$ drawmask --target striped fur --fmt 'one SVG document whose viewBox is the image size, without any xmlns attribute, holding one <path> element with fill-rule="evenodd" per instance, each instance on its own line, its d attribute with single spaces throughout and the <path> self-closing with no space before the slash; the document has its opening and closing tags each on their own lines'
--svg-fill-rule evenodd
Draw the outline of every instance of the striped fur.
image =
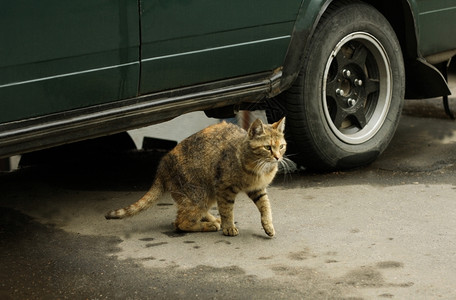
<svg viewBox="0 0 456 300">
<path fill-rule="evenodd" d="M 152 186 L 149 190 L 143 197 L 133 204 L 129 206 L 117 210 L 113 210 L 109 212 L 105 215 L 106 219 L 119 219 L 132 216 L 148 208 L 155 203 L 164 192 L 163 186 L 159 177 L 157 178 Z"/>
<path fill-rule="evenodd" d="M 185 231 L 217 231 L 221 229 L 225 235 L 233 236 L 240 233 L 234 224 L 233 209 L 236 195 L 241 192 L 245 192 L 253 200 L 261 215 L 261 222 L 265 231 L 270 237 L 276 233 L 272 224 L 272 214 L 266 189 L 273 179 L 287 147 L 283 134 L 284 130 L 285 118 L 271 125 L 263 124 L 260 120 L 256 120 L 247 132 L 235 125 L 224 122 L 210 126 L 184 140 L 164 156 L 158 167 L 155 181 L 149 191 L 135 203 L 127 207 L 106 213 L 106 219 L 119 219 L 132 216 L 146 209 L 156 202 L 164 192 L 170 192 L 177 205 L 177 216 L 174 224 L 177 229 Z M 217 203 L 220 218 L 215 217 L 208 211 Z"/>
</svg>

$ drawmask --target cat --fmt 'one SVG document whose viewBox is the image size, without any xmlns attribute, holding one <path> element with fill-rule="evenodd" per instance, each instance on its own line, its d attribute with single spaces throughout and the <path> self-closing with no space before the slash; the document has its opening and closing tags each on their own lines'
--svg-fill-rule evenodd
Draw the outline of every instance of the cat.
<svg viewBox="0 0 456 300">
<path fill-rule="evenodd" d="M 132 216 L 150 207 L 165 192 L 170 192 L 177 205 L 177 216 L 174 224 L 177 230 L 186 231 L 217 231 L 222 229 L 224 235 L 231 236 L 237 236 L 239 232 L 234 223 L 233 209 L 236 195 L 241 192 L 245 192 L 256 205 L 261 215 L 261 223 L 266 234 L 271 237 L 275 235 L 270 204 L 266 189 L 277 173 L 279 164 L 283 162 L 287 144 L 284 137 L 285 117 L 271 125 L 265 124 L 259 119 L 255 120 L 247 131 L 234 124 L 223 122 L 210 126 L 192 135 L 181 142 L 163 157 L 158 167 L 154 183 L 148 192 L 137 202 L 127 207 L 106 213 L 106 219 L 118 219 Z M 220 218 L 215 217 L 208 211 L 217 203 Z"/>
</svg>

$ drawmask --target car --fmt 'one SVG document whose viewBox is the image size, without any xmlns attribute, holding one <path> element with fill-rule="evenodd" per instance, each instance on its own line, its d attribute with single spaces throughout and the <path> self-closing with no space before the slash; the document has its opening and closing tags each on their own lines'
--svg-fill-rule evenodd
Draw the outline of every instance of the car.
<svg viewBox="0 0 456 300">
<path fill-rule="evenodd" d="M 392 0 L 234 0 L 230 1 L 212 0 L 133 0 L 36 1 L 2 1 L 0 10 L 0 158 L 112 134 L 161 122 L 192 111 L 205 111 L 209 117 L 227 117 L 240 109 L 265 109 L 271 120 L 287 115 L 287 138 L 292 158 L 307 169 L 332 170 L 358 167 L 371 163 L 388 146 L 398 124 L 404 99 L 444 96 L 450 93 L 445 76 L 445 66 L 456 53 L 456 1 Z"/>
</svg>

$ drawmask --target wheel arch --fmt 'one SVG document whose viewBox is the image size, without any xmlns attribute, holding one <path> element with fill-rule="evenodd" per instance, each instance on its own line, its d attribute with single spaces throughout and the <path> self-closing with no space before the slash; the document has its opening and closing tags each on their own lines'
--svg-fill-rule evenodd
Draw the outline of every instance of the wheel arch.
<svg viewBox="0 0 456 300">
<path fill-rule="evenodd" d="M 426 61 L 421 52 L 418 38 L 419 26 L 419 20 L 416 0 L 402 0 L 398 1 L 392 0 L 385 0 L 381 1 L 375 0 L 364 0 L 364 2 L 369 3 L 385 16 L 393 28 L 400 43 L 404 60 L 406 76 L 406 85 L 405 98 L 413 99 L 414 98 L 427 98 L 448 95 L 451 93 L 445 79 L 440 70 Z"/>
<path fill-rule="evenodd" d="M 395 32 L 400 44 L 404 60 L 406 76 L 406 85 L 405 98 L 427 98 L 439 96 L 449 95 L 450 91 L 446 81 L 441 72 L 435 67 L 427 62 L 420 53 L 418 42 L 418 23 L 416 17 L 418 13 L 415 0 L 384 0 L 380 1 L 376 0 L 359 0 L 373 6 L 389 21 Z M 306 48 L 309 47 L 311 38 L 322 16 L 331 5 L 342 1 L 347 2 L 347 0 L 304 0 L 301 5 L 293 31 L 290 44 L 284 62 L 282 73 L 282 79 L 279 88 L 275 94 L 277 94 L 289 88 L 297 77 L 305 59 Z"/>
</svg>

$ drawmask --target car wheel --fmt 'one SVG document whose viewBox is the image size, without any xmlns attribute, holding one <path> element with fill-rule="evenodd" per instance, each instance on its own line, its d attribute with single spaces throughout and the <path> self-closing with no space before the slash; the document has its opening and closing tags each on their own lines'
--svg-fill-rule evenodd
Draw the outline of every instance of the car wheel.
<svg viewBox="0 0 456 300">
<path fill-rule="evenodd" d="M 291 146 L 297 153 L 295 159 L 305 167 L 320 170 L 329 170 L 359 167 L 370 163 L 386 148 L 396 129 L 400 117 L 404 96 L 405 78 L 403 62 L 400 46 L 394 31 L 387 20 L 374 7 L 360 2 L 347 1 L 329 8 L 322 17 L 312 37 L 304 57 L 304 64 L 294 85 L 283 95 L 287 112 L 287 127 Z"/>
</svg>

